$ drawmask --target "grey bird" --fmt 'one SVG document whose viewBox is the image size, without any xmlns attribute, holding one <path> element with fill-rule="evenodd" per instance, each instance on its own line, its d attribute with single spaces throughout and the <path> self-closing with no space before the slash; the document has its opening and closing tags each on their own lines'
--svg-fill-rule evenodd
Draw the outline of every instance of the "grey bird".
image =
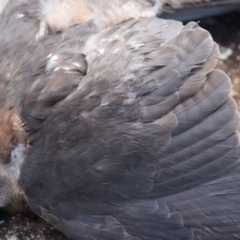
<svg viewBox="0 0 240 240">
<path fill-rule="evenodd" d="M 99 31 L 92 20 L 65 29 L 63 33 L 54 33 L 46 35 L 35 42 L 35 37 L 39 29 L 38 10 L 38 2 L 21 5 L 8 9 L 1 15 L 0 30 L 0 185 L 0 207 L 14 211 L 24 211 L 26 204 L 37 214 L 72 239 L 103 240 L 212 239 L 240 239 L 240 173 L 239 118 L 235 101 L 230 97 L 231 83 L 228 76 L 215 68 L 219 55 L 218 47 L 208 32 L 192 22 L 184 26 L 179 21 L 159 19 L 154 17 L 131 19 Z"/>
<path fill-rule="evenodd" d="M 82 23 L 92 19 L 99 29 L 101 29 L 107 26 L 112 26 L 123 21 L 131 18 L 160 16 L 163 18 L 175 19 L 183 21 L 198 20 L 204 17 L 214 15 L 225 13 L 240 8 L 240 0 L 113 0 L 109 1 L 103 0 L 34 0 L 40 4 L 39 11 L 39 19 L 40 21 L 39 30 L 36 36 L 37 40 L 47 34 L 49 29 L 52 31 L 62 31 L 72 25 Z M 29 2 L 26 0 L 2 0 L 0 3 L 0 14 L 6 5 L 14 6 Z"/>
<path fill-rule="evenodd" d="M 70 26 L 84 22 L 88 20 L 92 19 L 99 29 L 102 29 L 108 26 L 112 26 L 130 18 L 161 16 L 164 18 L 177 19 L 183 21 L 188 21 L 194 19 L 199 19 L 206 16 L 224 13 L 235 10 L 240 7 L 240 0 L 169 0 L 113 0 L 109 1 L 103 0 L 40 0 L 41 4 L 40 20 L 40 26 L 36 38 L 40 38 L 47 32 L 49 28 L 54 31 L 61 31 Z"/>
</svg>

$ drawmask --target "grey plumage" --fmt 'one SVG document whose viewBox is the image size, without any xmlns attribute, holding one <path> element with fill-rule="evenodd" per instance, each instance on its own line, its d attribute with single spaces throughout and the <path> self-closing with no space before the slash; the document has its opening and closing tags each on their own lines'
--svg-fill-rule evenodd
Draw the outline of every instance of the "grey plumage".
<svg viewBox="0 0 240 240">
<path fill-rule="evenodd" d="M 41 7 L 35 8 L 39 10 L 39 18 L 41 21 L 37 37 L 42 37 L 47 31 L 49 26 L 54 31 L 63 30 L 68 27 L 77 23 L 81 23 L 87 20 L 95 18 L 94 22 L 100 27 L 112 25 L 133 17 L 146 17 L 158 15 L 164 18 L 175 19 L 183 21 L 197 20 L 207 16 L 211 16 L 225 13 L 240 8 L 240 0 L 140 0 L 136 1 L 128 0 L 114 1 L 97 0 L 99 1 L 91 0 L 87 1 L 83 0 L 74 0 L 70 1 L 66 0 L 33 0 L 39 3 Z M 10 7 L 20 5 L 29 1 L 24 0 L 2 0 L 0 4 L 0 14 L 4 10 L 5 6 Z"/>
<path fill-rule="evenodd" d="M 32 210 L 72 239 L 126 239 L 130 240 L 181 239 L 239 239 L 239 131 L 239 116 L 236 109 L 236 104 L 230 96 L 231 84 L 227 75 L 215 68 L 219 52 L 209 33 L 193 22 L 184 26 L 179 22 L 154 18 L 132 19 L 97 33 L 95 26 L 88 23 L 66 29 L 63 34 L 50 34 L 35 42 L 35 36 L 38 29 L 38 15 L 34 7 L 24 8 L 24 12 L 18 12 L 23 8 L 17 7 L 2 15 L 0 43 L 1 108 L 19 118 L 23 124 L 22 130 L 28 134 L 25 156 L 20 169 L 20 175 L 14 175 L 13 182 L 19 182 L 18 190 L 26 200 Z M 6 173 L 10 173 L 8 166 L 0 150 L 1 163 L 0 176 L 5 181 Z M 15 25 L 30 33 L 25 36 L 24 31 L 15 32 Z M 12 143 L 14 148 L 20 141 L 16 132 L 16 142 Z M 0 120 L 0 131 L 6 126 Z M 3 208 L 6 202 L 0 202 Z M 21 18 L 15 19 L 22 13 Z"/>
</svg>

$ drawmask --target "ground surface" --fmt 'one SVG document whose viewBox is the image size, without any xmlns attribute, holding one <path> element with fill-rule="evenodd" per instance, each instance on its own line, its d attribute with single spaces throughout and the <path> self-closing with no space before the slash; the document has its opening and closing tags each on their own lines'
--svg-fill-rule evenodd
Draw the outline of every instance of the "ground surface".
<svg viewBox="0 0 240 240">
<path fill-rule="evenodd" d="M 233 13 L 226 15 L 222 16 L 213 18 L 208 18 L 201 21 L 200 25 L 205 28 L 211 32 L 216 42 L 222 46 L 222 58 L 227 58 L 224 60 L 220 60 L 218 66 L 221 69 L 227 73 L 231 77 L 233 84 L 233 89 L 232 94 L 238 103 L 239 109 L 240 111 L 240 13 Z M 19 215 L 7 215 L 0 212 L 0 240 L 68 240 L 68 239 L 44 221 L 33 214 Z M 226 56 L 232 53 L 230 56 Z M 3 221 L 1 224 L 1 220 Z"/>
<path fill-rule="evenodd" d="M 4 221 L 0 226 L 0 240 L 67 240 L 69 239 L 52 227 L 43 220 L 35 215 L 31 213 L 30 213 L 23 215 L 24 214 L 9 215 L 4 213 L 0 213 L 0 220 L 4 220 Z"/>
</svg>

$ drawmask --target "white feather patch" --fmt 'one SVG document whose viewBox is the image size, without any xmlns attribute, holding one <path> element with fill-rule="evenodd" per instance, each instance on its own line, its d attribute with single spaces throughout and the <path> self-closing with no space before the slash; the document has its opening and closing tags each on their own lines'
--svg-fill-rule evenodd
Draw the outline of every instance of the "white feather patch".
<svg viewBox="0 0 240 240">
<path fill-rule="evenodd" d="M 11 155 L 11 162 L 10 160 L 9 164 L 3 165 L 5 171 L 7 176 L 12 177 L 10 178 L 18 179 L 20 174 L 20 171 L 22 164 L 23 163 L 26 149 L 26 145 L 24 144 L 19 144 L 12 150 Z"/>
</svg>

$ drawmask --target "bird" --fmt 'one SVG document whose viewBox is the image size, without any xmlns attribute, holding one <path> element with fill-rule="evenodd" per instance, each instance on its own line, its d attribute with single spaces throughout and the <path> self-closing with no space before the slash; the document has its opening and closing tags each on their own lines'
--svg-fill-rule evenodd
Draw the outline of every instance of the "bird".
<svg viewBox="0 0 240 240">
<path fill-rule="evenodd" d="M 3 12 L 0 24 L 0 146 L 0 208 L 15 212 L 24 211 L 27 206 L 35 213 L 71 239 L 111 240 L 204 239 L 240 239 L 239 211 L 240 175 L 239 116 L 235 102 L 230 95 L 231 81 L 225 73 L 215 69 L 219 55 L 219 49 L 208 31 L 204 30 L 195 21 L 184 25 L 178 21 L 149 17 L 133 18 L 100 30 L 90 21 L 68 27 L 61 33 L 46 34 L 35 42 L 35 37 L 39 30 L 39 23 L 37 7 L 38 1 L 16 6 L 8 11 Z"/>
<path fill-rule="evenodd" d="M 240 7 L 240 0 L 215 0 L 211 1 L 201 0 L 140 0 L 114 0 L 110 1 L 102 0 L 88 0 L 90 1 L 82 0 L 40 0 L 41 4 L 40 23 L 39 29 L 36 38 L 40 38 L 47 33 L 49 28 L 53 31 L 62 31 L 66 28 L 73 25 L 92 20 L 99 30 L 109 26 L 113 26 L 118 23 L 122 22 L 131 18 L 146 17 L 161 16 L 163 13 L 163 18 L 178 19 L 182 21 L 188 21 L 192 19 L 199 19 L 206 16 L 219 14 L 235 10 Z"/>
<path fill-rule="evenodd" d="M 211 0 L 213 1 L 205 0 L 183 0 L 179 1 L 173 0 L 119 0 L 108 1 L 104 0 L 97 1 L 93 0 L 88 1 L 84 0 L 38 0 L 40 5 L 39 9 L 39 18 L 40 22 L 39 26 L 39 30 L 36 36 L 37 39 L 42 37 L 50 31 L 62 31 L 66 28 L 75 24 L 79 24 L 88 20 L 93 20 L 99 29 L 103 28 L 107 26 L 114 25 L 130 18 L 160 16 L 164 18 L 175 19 L 182 21 L 197 20 L 207 16 L 220 14 L 235 10 L 240 8 L 240 0 Z M 27 0 L 20 0 L 16 1 L 12 0 L 5 0 L 1 2 L 0 9 L 0 14 L 7 4 L 12 5 L 27 3 Z"/>
<path fill-rule="evenodd" d="M 161 16 L 164 18 L 176 19 L 182 21 L 188 21 L 194 19 L 200 19 L 207 16 L 220 14 L 235 10 L 240 7 L 240 0 L 211 0 L 213 1 L 205 0 L 183 0 L 179 1 L 173 0 L 119 0 L 108 1 L 104 0 L 92 0 L 88 1 L 84 0 L 38 0 L 39 4 L 39 30 L 36 36 L 36 40 L 42 37 L 50 31 L 62 31 L 70 26 L 92 20 L 99 30 L 108 26 L 112 26 L 123 21 L 131 18 L 144 17 Z M 28 2 L 25 0 L 20 0 L 16 1 L 12 0 L 2 0 L 0 7 L 0 15 L 7 4 L 11 6 L 26 3 Z"/>
</svg>

